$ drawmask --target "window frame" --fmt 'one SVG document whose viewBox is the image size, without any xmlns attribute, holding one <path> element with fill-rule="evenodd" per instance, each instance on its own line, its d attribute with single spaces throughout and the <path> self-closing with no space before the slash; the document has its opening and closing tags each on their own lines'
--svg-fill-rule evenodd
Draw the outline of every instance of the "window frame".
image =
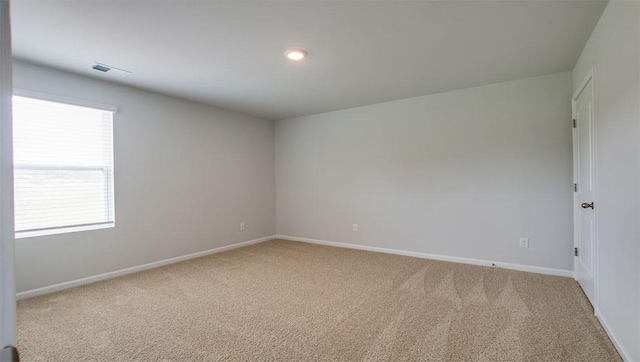
<svg viewBox="0 0 640 362">
<path fill-rule="evenodd" d="M 102 229 L 115 227 L 115 186 L 111 182 L 115 183 L 115 150 L 113 128 L 115 117 L 118 111 L 118 107 L 112 105 L 50 94 L 17 88 L 13 88 L 13 96 L 23 97 L 52 102 L 95 109 L 105 111 L 111 112 L 113 116 L 112 123 L 112 167 L 102 167 L 78 166 L 79 169 L 86 170 L 104 171 L 106 180 L 105 185 L 113 190 L 111 193 L 113 205 L 113 221 L 102 222 L 89 224 L 54 227 L 21 231 L 15 231 L 15 239 L 23 238 L 67 233 Z"/>
</svg>

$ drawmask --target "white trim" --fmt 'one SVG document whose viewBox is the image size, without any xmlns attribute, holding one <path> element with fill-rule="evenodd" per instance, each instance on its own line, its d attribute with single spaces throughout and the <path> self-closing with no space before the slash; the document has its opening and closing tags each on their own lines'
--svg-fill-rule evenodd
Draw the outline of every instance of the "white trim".
<svg viewBox="0 0 640 362">
<path fill-rule="evenodd" d="M 12 67 L 11 44 L 10 9 L 9 1 L 0 1 L 0 8 L 0 350 L 7 346 L 16 346 L 16 315 L 14 254 L 15 256 L 14 223 L 13 190 L 13 162 L 11 93 L 12 95 Z"/>
<path fill-rule="evenodd" d="M 595 309 L 595 315 L 616 348 L 623 360 L 628 362 L 632 362 L 634 361 L 630 355 L 627 352 L 623 346 L 620 342 L 610 326 L 607 320 L 599 309 Z"/>
<path fill-rule="evenodd" d="M 593 79 L 594 71 L 594 67 L 591 67 L 583 80 L 577 88 L 572 97 L 572 101 L 575 102 L 589 81 L 589 80 Z"/>
<path fill-rule="evenodd" d="M 71 288 L 96 282 L 121 276 L 154 268 L 179 262 L 212 254 L 230 250 L 263 242 L 274 239 L 274 235 L 252 240 L 229 245 L 181 256 L 154 262 L 138 266 L 132 267 L 88 277 L 44 287 L 17 293 L 17 299 L 23 299 L 51 293 Z"/>
<path fill-rule="evenodd" d="M 516 264 L 489 261 L 485 260 L 441 255 L 409 251 L 369 246 L 330 241 L 305 238 L 282 235 L 276 235 L 276 239 L 280 239 L 294 241 L 345 248 L 408 256 L 420 258 L 482 266 L 495 267 L 513 270 L 566 277 L 572 277 L 574 271 Z"/>
<path fill-rule="evenodd" d="M 77 106 L 97 109 L 114 113 L 117 113 L 118 109 L 116 106 L 90 101 L 83 100 L 62 96 L 28 90 L 16 88 L 13 89 L 13 94 L 17 96 L 38 99 L 48 101 L 68 104 Z"/>
</svg>

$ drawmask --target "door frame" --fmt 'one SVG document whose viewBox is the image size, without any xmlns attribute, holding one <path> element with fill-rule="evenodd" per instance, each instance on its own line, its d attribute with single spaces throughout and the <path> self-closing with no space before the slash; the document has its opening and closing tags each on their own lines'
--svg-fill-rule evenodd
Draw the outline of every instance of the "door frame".
<svg viewBox="0 0 640 362">
<path fill-rule="evenodd" d="M 10 16 L 10 5 L 8 0 L 2 0 L 0 4 L 0 154 L 0 196 L 2 201 L 0 205 L 0 350 L 6 351 L 3 347 L 16 347 L 16 298 L 14 257 L 15 259 L 13 176 L 12 114 L 12 58 Z"/>
<path fill-rule="evenodd" d="M 593 211 L 594 224 L 593 243 L 593 279 L 594 285 L 592 306 L 595 312 L 598 308 L 597 304 L 598 300 L 598 238 L 598 206 L 597 153 L 597 135 L 596 133 L 597 115 L 595 67 L 591 67 L 582 81 L 572 96 L 572 119 L 575 120 L 577 111 L 576 100 L 590 81 L 592 85 L 593 123 L 591 132 L 593 136 L 592 152 L 593 162 L 592 167 L 593 181 L 593 200 L 595 207 Z M 574 184 L 577 183 L 578 177 L 577 172 L 578 168 L 576 155 L 578 154 L 577 144 L 577 129 L 572 127 L 572 144 L 573 180 Z M 574 192 L 572 204 L 574 237 L 573 244 L 574 248 L 578 246 L 578 237 L 579 233 L 578 226 L 578 213 L 575 211 L 578 203 L 578 197 L 576 192 Z M 577 280 L 577 259 L 574 255 L 574 279 Z"/>
</svg>

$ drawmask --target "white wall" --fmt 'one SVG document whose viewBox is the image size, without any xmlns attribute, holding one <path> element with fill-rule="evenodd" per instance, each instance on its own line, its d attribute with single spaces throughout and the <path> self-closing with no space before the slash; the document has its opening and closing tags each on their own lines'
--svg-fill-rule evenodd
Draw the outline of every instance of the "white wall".
<svg viewBox="0 0 640 362">
<path fill-rule="evenodd" d="M 275 222 L 274 126 L 272 122 L 161 95 L 28 64 L 17 62 L 14 67 L 14 86 L 19 88 L 119 106 L 119 111 L 114 118 L 114 147 L 116 228 L 39 237 L 16 239 L 16 275 L 18 292 L 37 288 L 227 245 L 273 235 Z M 239 231 L 239 222 L 246 222 L 246 231 Z"/>
<path fill-rule="evenodd" d="M 566 270 L 572 269 L 572 208 L 571 72 L 556 74 L 286 120 L 276 121 L 276 204 L 277 234 L 282 235 L 434 254 L 487 260 Z M 530 237 L 530 248 L 519 248 L 518 237 Z M 352 232 L 353 223 L 359 224 L 359 232 Z"/>
<path fill-rule="evenodd" d="M 595 67 L 595 88 L 597 191 L 596 205 L 598 237 L 596 300 L 597 314 L 628 359 L 640 361 L 640 151 L 640 1 L 613 1 L 609 3 L 585 48 L 573 72 L 574 91 L 584 78 L 591 67 Z"/>
</svg>

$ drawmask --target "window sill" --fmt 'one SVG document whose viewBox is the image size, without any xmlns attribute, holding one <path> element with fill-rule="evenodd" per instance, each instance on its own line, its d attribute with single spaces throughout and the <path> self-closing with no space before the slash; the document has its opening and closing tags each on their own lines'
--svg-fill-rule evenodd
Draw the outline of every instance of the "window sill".
<svg viewBox="0 0 640 362">
<path fill-rule="evenodd" d="M 115 227 L 115 223 L 111 222 L 112 223 L 108 223 L 89 225 L 75 226 L 59 228 L 39 230 L 18 232 L 15 233 L 15 239 L 34 237 L 67 233 L 93 230 L 111 228 Z"/>
</svg>

